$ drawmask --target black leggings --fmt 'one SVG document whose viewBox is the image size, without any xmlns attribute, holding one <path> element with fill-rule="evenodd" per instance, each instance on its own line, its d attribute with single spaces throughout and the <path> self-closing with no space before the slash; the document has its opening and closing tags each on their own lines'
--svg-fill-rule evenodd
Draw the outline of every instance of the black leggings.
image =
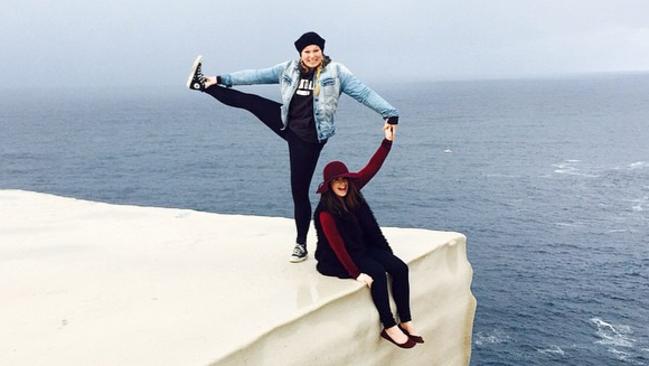
<svg viewBox="0 0 649 366">
<path fill-rule="evenodd" d="M 392 291 L 401 323 L 411 321 L 409 290 L 408 267 L 402 260 L 386 250 L 372 248 L 367 251 L 365 255 L 354 259 L 362 273 L 368 274 L 373 280 L 371 287 L 371 293 L 373 301 L 379 313 L 381 323 L 385 328 L 389 328 L 397 324 L 390 309 L 388 293 L 386 272 L 390 274 L 392 279 Z"/>
<path fill-rule="evenodd" d="M 250 112 L 280 137 L 287 141 L 289 149 L 291 189 L 294 206 L 294 216 L 297 232 L 296 242 L 305 246 L 311 218 L 311 205 L 309 197 L 309 190 L 312 178 L 322 149 L 325 143 L 311 143 L 303 141 L 287 128 L 283 130 L 283 123 L 281 119 L 281 104 L 277 102 L 252 94 L 245 93 L 229 88 L 222 87 L 217 85 L 212 85 L 204 91 L 226 105 L 244 109 Z"/>
</svg>

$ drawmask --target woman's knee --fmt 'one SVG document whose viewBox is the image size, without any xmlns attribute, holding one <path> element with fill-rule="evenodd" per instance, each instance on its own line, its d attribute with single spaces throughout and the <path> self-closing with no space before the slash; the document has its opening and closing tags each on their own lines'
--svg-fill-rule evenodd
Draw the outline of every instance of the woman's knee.
<svg viewBox="0 0 649 366">
<path fill-rule="evenodd" d="M 309 198 L 308 193 L 305 194 L 302 189 L 292 189 L 292 197 L 294 204 L 295 207 L 301 209 L 308 210 L 310 211 L 311 206 Z"/>
<path fill-rule="evenodd" d="M 365 273 L 371 277 L 375 281 L 380 281 L 386 278 L 386 272 L 385 268 L 378 263 L 373 261 L 372 262 L 364 261 L 359 265 L 361 272 Z"/>
<path fill-rule="evenodd" d="M 407 264 L 401 260 L 397 258 L 397 259 L 390 267 L 389 272 L 392 276 L 399 277 L 407 277 L 409 273 L 409 268 Z"/>
</svg>

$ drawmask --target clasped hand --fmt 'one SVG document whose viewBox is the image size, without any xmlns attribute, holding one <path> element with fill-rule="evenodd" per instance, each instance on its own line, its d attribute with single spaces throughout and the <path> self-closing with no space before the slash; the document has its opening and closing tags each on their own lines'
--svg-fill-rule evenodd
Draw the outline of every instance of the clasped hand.
<svg viewBox="0 0 649 366">
<path fill-rule="evenodd" d="M 398 125 L 394 124 L 390 124 L 386 121 L 383 128 L 385 134 L 385 138 L 390 141 L 394 141 L 394 140 L 396 136 L 396 132 Z"/>
</svg>

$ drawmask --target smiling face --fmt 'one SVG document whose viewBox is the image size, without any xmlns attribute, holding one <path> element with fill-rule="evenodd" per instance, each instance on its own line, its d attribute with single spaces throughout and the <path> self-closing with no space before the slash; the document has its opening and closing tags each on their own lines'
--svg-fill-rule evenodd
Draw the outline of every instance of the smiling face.
<svg viewBox="0 0 649 366">
<path fill-rule="evenodd" d="M 315 45 L 310 45 L 301 50 L 300 56 L 302 63 L 306 66 L 310 68 L 314 68 L 319 66 L 322 62 L 323 56 L 322 52 L 319 46 Z"/>
<path fill-rule="evenodd" d="M 339 177 L 341 178 L 336 178 L 331 181 L 330 186 L 332 191 L 339 197 L 344 197 L 347 195 L 349 184 L 348 179 L 343 177 Z"/>
</svg>

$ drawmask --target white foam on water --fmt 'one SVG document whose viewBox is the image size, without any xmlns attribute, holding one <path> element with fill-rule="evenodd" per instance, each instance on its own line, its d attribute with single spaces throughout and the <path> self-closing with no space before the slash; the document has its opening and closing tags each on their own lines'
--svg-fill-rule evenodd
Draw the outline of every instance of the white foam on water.
<svg viewBox="0 0 649 366">
<path fill-rule="evenodd" d="M 446 153 L 450 153 L 453 151 L 451 149 L 447 149 L 443 151 Z"/>
<path fill-rule="evenodd" d="M 643 196 L 642 198 L 636 199 L 627 199 L 623 201 L 635 203 L 631 208 L 633 212 L 641 212 L 645 211 L 644 205 L 645 207 L 649 202 L 649 196 Z"/>
<path fill-rule="evenodd" d="M 628 168 L 631 169 L 631 170 L 644 168 L 649 166 L 649 163 L 645 161 L 637 161 L 639 162 L 635 162 L 628 165 Z"/>
<path fill-rule="evenodd" d="M 573 166 L 581 160 L 566 160 L 561 163 L 552 164 L 553 167 L 555 167 L 554 173 L 559 174 L 572 175 L 593 178 L 599 177 L 598 175 L 590 174 L 581 172 L 579 169 Z"/>
<path fill-rule="evenodd" d="M 589 320 L 596 326 L 596 337 L 601 338 L 593 343 L 605 346 L 608 352 L 609 352 L 618 360 L 637 365 L 645 365 L 644 363 L 636 361 L 635 350 L 636 339 L 632 338 L 633 330 L 629 325 L 613 324 L 609 323 L 600 318 L 596 317 Z M 642 351 L 649 352 L 649 349 L 645 347 L 640 349 Z"/>
<path fill-rule="evenodd" d="M 607 234 L 612 233 L 622 233 L 627 232 L 630 230 L 622 229 L 612 229 L 614 230 L 610 230 L 606 231 Z"/>
<path fill-rule="evenodd" d="M 577 168 L 568 167 L 570 168 L 562 169 L 558 169 L 554 170 L 555 173 L 560 174 L 570 175 L 586 177 L 591 178 L 595 178 L 599 177 L 598 175 L 579 172 Z"/>
<path fill-rule="evenodd" d="M 628 357 L 627 353 L 616 348 L 633 348 L 636 341 L 630 335 L 634 333 L 630 326 L 624 325 L 613 325 L 599 318 L 591 318 L 591 322 L 597 327 L 596 334 L 600 339 L 593 343 L 609 346 L 608 350 L 616 355 L 616 357 Z"/>
<path fill-rule="evenodd" d="M 506 333 L 501 330 L 496 329 L 491 332 L 484 332 L 482 331 L 477 333 L 474 338 L 474 343 L 479 346 L 490 344 L 498 344 L 503 343 L 510 339 L 511 339 Z"/>
<path fill-rule="evenodd" d="M 565 353 L 559 346 L 555 345 L 551 345 L 549 348 L 543 349 L 538 349 L 538 352 L 545 354 L 549 354 L 556 355 L 564 356 L 566 354 Z"/>
<path fill-rule="evenodd" d="M 573 223 L 565 222 L 554 222 L 556 223 L 552 223 L 557 226 L 568 227 L 578 227 L 583 226 L 583 223 L 577 222 Z"/>
<path fill-rule="evenodd" d="M 618 359 L 623 361 L 628 359 L 630 355 L 626 352 L 618 350 L 613 348 L 609 348 L 609 351 L 615 355 Z"/>
<path fill-rule="evenodd" d="M 484 175 L 487 177 L 506 178 L 519 178 L 522 176 L 518 175 L 512 175 L 497 173 L 489 173 Z"/>
</svg>

